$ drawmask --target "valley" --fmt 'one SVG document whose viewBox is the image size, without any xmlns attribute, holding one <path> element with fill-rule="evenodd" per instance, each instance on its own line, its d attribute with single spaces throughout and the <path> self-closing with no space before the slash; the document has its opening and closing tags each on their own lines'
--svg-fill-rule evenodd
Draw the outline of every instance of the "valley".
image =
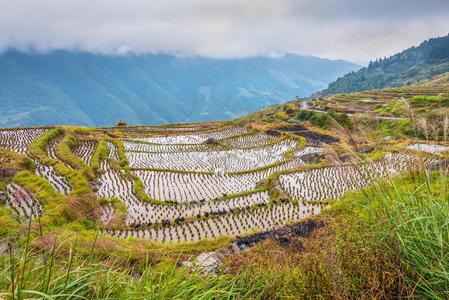
<svg viewBox="0 0 449 300">
<path fill-rule="evenodd" d="M 227 121 L 189 123 L 128 125 L 126 118 L 114 126 L 92 127 L 61 125 L 0 128 L 0 297 L 25 299 L 37 295 L 49 298 L 123 299 L 258 298 L 396 298 L 419 297 L 443 299 L 447 289 L 449 210 L 447 198 L 449 155 L 449 73 L 442 73 L 411 85 L 333 94 L 317 94 L 273 106 Z"/>
<path fill-rule="evenodd" d="M 164 300 L 449 299 L 449 6 L 446 0 L 416 1 L 261 1 L 198 0 L 192 1 L 56 1 L 2 0 L 0 6 L 0 300 Z"/>
</svg>

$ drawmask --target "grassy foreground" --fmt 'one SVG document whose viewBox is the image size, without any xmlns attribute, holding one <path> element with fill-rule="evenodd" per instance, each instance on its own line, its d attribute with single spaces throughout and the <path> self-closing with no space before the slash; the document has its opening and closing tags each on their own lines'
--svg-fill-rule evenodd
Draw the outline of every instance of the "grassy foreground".
<svg viewBox="0 0 449 300">
<path fill-rule="evenodd" d="M 100 256 L 95 249 L 96 242 L 102 236 L 95 236 L 90 250 L 80 246 L 78 240 L 68 239 L 63 241 L 47 240 L 47 247 L 40 247 L 29 242 L 29 235 L 33 230 L 31 224 L 25 225 L 18 232 L 26 233 L 21 241 L 9 236 L 2 241 L 7 250 L 0 256 L 0 297 L 11 299 L 39 298 L 44 299 L 235 299 L 358 298 L 381 298 L 420 297 L 446 300 L 449 294 L 449 199 L 447 192 L 447 175 L 443 172 L 428 173 L 421 169 L 387 181 L 373 183 L 371 187 L 359 192 L 349 193 L 316 218 L 326 224 L 323 228 L 317 229 L 311 237 L 292 240 L 289 246 L 282 247 L 273 240 L 268 240 L 249 250 L 230 256 L 218 276 L 204 275 L 190 271 L 181 265 L 182 256 L 153 259 L 148 256 L 140 258 L 140 263 L 133 259 L 127 261 L 110 259 Z"/>
</svg>

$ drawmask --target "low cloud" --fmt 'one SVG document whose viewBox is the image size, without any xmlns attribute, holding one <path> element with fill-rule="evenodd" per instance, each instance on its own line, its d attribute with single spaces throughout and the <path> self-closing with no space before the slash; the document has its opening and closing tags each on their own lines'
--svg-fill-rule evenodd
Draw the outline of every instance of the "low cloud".
<svg viewBox="0 0 449 300">
<path fill-rule="evenodd" d="M 140 53 L 165 53 L 179 55 L 197 55 L 218 58 L 230 58 L 262 55 L 279 56 L 286 52 L 367 63 L 369 59 L 391 55 L 431 37 L 447 35 L 449 31 L 449 6 L 446 0 L 437 1 L 395 0 L 362 1 L 358 0 L 244 0 L 172 0 L 156 1 L 134 0 L 88 0 L 1 0 L 0 5 L 0 52 L 12 48 L 27 51 L 45 52 L 62 49 L 86 51 L 113 54 Z"/>
</svg>

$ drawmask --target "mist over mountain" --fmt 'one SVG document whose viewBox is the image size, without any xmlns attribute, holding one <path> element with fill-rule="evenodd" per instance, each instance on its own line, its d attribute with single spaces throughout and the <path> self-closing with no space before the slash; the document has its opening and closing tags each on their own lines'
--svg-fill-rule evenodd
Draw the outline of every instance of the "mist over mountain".
<svg viewBox="0 0 449 300">
<path fill-rule="evenodd" d="M 49 125 L 54 124 L 96 126 L 115 124 L 117 120 L 124 119 L 130 124 L 154 124 L 225 120 L 234 118 L 257 110 L 265 106 L 284 102 L 297 96 L 302 97 L 326 88 L 328 83 L 348 72 L 356 70 L 360 66 L 341 60 L 332 60 L 288 54 L 281 57 L 259 57 L 235 59 L 215 59 L 200 57 L 180 57 L 151 54 L 114 56 L 81 52 L 57 51 L 45 54 L 33 53 L 25 53 L 10 50 L 0 56 L 0 102 L 2 106 L 0 117 L 0 127 Z"/>
</svg>

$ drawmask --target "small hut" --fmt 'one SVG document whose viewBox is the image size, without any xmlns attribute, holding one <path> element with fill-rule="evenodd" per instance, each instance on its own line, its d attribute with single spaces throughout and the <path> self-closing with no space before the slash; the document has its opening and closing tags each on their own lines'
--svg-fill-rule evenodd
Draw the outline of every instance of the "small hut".
<svg viewBox="0 0 449 300">
<path fill-rule="evenodd" d="M 126 122 L 126 121 L 123 120 L 119 120 L 116 126 L 128 126 Z"/>
</svg>

